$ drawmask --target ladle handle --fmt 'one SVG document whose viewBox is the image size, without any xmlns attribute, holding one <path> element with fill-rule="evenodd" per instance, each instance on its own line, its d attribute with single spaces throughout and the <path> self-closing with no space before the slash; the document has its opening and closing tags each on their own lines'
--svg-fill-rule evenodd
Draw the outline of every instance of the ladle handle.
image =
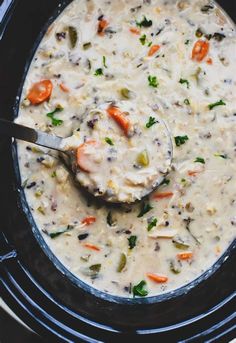
<svg viewBox="0 0 236 343">
<path fill-rule="evenodd" d="M 0 119 L 0 136 L 13 137 L 20 140 L 26 141 L 32 143 L 55 150 L 62 151 L 61 145 L 63 138 L 56 136 L 40 131 L 27 127 L 11 122 L 4 119 Z"/>
</svg>

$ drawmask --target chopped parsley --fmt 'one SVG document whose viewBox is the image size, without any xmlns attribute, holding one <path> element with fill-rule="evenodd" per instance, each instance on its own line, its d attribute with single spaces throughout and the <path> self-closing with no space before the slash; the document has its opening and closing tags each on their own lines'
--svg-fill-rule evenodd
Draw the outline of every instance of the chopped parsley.
<svg viewBox="0 0 236 343">
<path fill-rule="evenodd" d="M 139 215 L 138 213 L 138 218 L 141 218 L 142 217 L 147 213 L 153 209 L 153 207 L 148 203 L 142 203 L 141 205 L 141 209 Z"/>
<path fill-rule="evenodd" d="M 108 68 L 106 64 L 106 58 L 107 57 L 103 56 L 103 66 L 106 68 Z"/>
<path fill-rule="evenodd" d="M 213 155 L 216 157 L 220 157 L 224 159 L 228 159 L 228 156 L 226 154 L 222 154 L 216 153 Z"/>
<path fill-rule="evenodd" d="M 139 39 L 142 45 L 145 45 L 146 43 L 146 38 L 147 38 L 145 34 L 143 35 L 139 38 Z"/>
<path fill-rule="evenodd" d="M 184 101 L 184 104 L 189 106 L 190 105 L 190 101 L 186 98 Z"/>
<path fill-rule="evenodd" d="M 148 295 L 148 292 L 146 288 L 146 281 L 142 280 L 140 283 L 134 286 L 133 287 L 132 292 L 133 290 L 133 296 L 136 297 L 134 296 L 144 297 Z"/>
<path fill-rule="evenodd" d="M 152 26 L 152 20 L 148 20 L 145 15 L 144 17 L 143 15 L 143 18 L 140 22 L 136 21 L 136 25 L 141 28 L 142 27 L 143 27 L 147 28 Z"/>
<path fill-rule="evenodd" d="M 105 141 L 106 143 L 112 146 L 114 146 L 114 143 L 111 138 L 107 137 L 106 136 Z"/>
<path fill-rule="evenodd" d="M 190 84 L 188 80 L 186 79 L 182 79 L 182 77 L 179 81 L 180 84 L 186 84 L 188 89 L 190 88 Z"/>
<path fill-rule="evenodd" d="M 209 110 L 211 110 L 218 106 L 226 106 L 226 103 L 222 100 L 219 101 L 208 105 Z"/>
<path fill-rule="evenodd" d="M 151 218 L 151 220 L 148 224 L 147 230 L 149 231 L 153 230 L 151 229 L 154 228 L 157 224 L 157 220 L 158 222 L 157 218 L 153 218 L 155 217 Z"/>
<path fill-rule="evenodd" d="M 83 44 L 83 49 L 85 50 L 89 50 L 87 49 L 91 48 L 92 45 L 91 42 L 88 42 Z"/>
<path fill-rule="evenodd" d="M 214 6 L 210 5 L 204 5 L 201 9 L 201 10 L 203 13 L 207 13 L 211 10 L 214 9 Z"/>
<path fill-rule="evenodd" d="M 54 117 L 55 114 L 59 112 L 63 111 L 63 107 L 59 106 L 57 106 L 55 110 L 49 113 L 47 113 L 47 117 L 50 118 L 53 126 L 58 126 L 62 125 L 63 122 L 64 121 L 57 118 Z"/>
<path fill-rule="evenodd" d="M 194 162 L 196 163 L 200 163 L 205 164 L 205 159 L 201 157 L 197 157 Z"/>
<path fill-rule="evenodd" d="M 149 86 L 156 88 L 157 88 L 159 84 L 157 80 L 157 78 L 158 77 L 149 75 L 148 78 Z"/>
<path fill-rule="evenodd" d="M 146 125 L 146 128 L 150 128 L 154 125 L 158 123 L 158 119 L 157 121 L 156 118 L 150 116 L 149 119 L 149 120 Z"/>
<path fill-rule="evenodd" d="M 175 139 L 175 143 L 177 147 L 178 147 L 186 143 L 189 139 L 187 135 L 183 136 L 177 136 L 173 139 Z"/>
<path fill-rule="evenodd" d="M 128 239 L 129 247 L 131 250 L 136 246 L 137 240 L 137 236 L 130 236 Z"/>
<path fill-rule="evenodd" d="M 46 230 L 44 231 L 43 232 L 48 235 L 51 239 L 54 239 L 61 235 L 74 229 L 74 226 L 70 225 L 68 225 L 67 228 L 59 230 L 55 232 L 50 233 L 47 231 Z"/>
<path fill-rule="evenodd" d="M 51 175 L 52 178 L 55 178 L 57 176 L 56 171 L 53 171 Z"/>
<path fill-rule="evenodd" d="M 165 178 L 164 179 L 160 184 L 160 186 L 164 186 L 165 185 L 166 186 L 170 184 L 170 180 Z"/>
<path fill-rule="evenodd" d="M 70 26 L 68 27 L 69 37 L 72 50 L 74 48 L 75 48 L 76 45 L 78 40 L 78 34 L 76 28 L 72 27 L 74 26 Z"/>
<path fill-rule="evenodd" d="M 103 75 L 103 69 L 102 68 L 98 68 L 95 72 L 94 74 L 95 76 L 99 76 Z"/>
<path fill-rule="evenodd" d="M 185 42 L 185 45 L 189 45 L 190 41 L 188 38 Z"/>
</svg>

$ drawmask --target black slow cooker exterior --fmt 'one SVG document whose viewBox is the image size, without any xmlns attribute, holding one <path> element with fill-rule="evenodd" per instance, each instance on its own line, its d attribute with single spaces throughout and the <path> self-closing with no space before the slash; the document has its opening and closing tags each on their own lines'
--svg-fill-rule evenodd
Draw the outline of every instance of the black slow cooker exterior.
<svg viewBox="0 0 236 343">
<path fill-rule="evenodd" d="M 84 288 L 74 284 L 70 274 L 59 265 L 52 262 L 53 257 L 44 244 L 37 236 L 37 232 L 26 204 L 20 182 L 16 158 L 16 147 L 9 141 L 0 140 L 0 295 L 15 313 L 28 325 L 48 341 L 89 342 L 119 342 L 123 341 L 148 342 L 193 342 L 218 341 L 227 342 L 236 337 L 236 282 L 235 263 L 236 251 L 234 243 L 216 265 L 189 287 L 185 287 L 176 292 L 155 298 L 136 300 L 131 303 L 93 294 Z M 12 120 L 17 113 L 20 90 L 32 55 L 47 26 L 70 1 L 46 0 L 35 1 L 25 0 L 4 0 L 0 8 L 0 116 Z M 236 2 L 227 1 L 219 1 L 236 21 Z"/>
</svg>

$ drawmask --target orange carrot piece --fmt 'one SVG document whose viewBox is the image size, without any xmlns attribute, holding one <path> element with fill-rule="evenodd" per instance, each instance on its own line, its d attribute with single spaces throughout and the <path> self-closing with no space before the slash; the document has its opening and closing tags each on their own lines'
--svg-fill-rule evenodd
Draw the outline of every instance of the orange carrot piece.
<svg viewBox="0 0 236 343">
<path fill-rule="evenodd" d="M 167 276 L 150 273 L 148 273 L 146 274 L 149 279 L 157 283 L 166 283 L 168 281 L 168 277 Z"/>
<path fill-rule="evenodd" d="M 163 199 L 172 197 L 174 194 L 173 192 L 161 192 L 163 193 L 158 193 L 154 195 L 154 199 Z"/>
<path fill-rule="evenodd" d="M 65 87 L 65 84 L 61 83 L 59 86 L 62 91 L 66 93 L 70 92 L 69 91 L 69 89 L 66 85 Z"/>
<path fill-rule="evenodd" d="M 207 55 L 208 54 L 210 45 L 209 42 L 202 40 L 198 40 L 195 44 L 192 51 L 192 59 L 198 62 L 201 62 Z"/>
<path fill-rule="evenodd" d="M 159 52 L 160 46 L 161 45 L 152 45 L 148 53 L 149 58 L 150 57 L 154 55 L 158 50 Z"/>
<path fill-rule="evenodd" d="M 100 251 L 101 249 L 95 245 L 87 243 L 83 245 L 85 248 L 96 251 Z"/>
<path fill-rule="evenodd" d="M 127 119 L 125 115 L 119 108 L 114 106 L 110 106 L 107 110 L 107 112 L 111 118 L 113 118 L 117 123 L 124 131 L 127 136 L 131 125 L 129 120 Z"/>
<path fill-rule="evenodd" d="M 178 253 L 177 256 L 178 259 L 184 261 L 184 260 L 188 260 L 192 259 L 193 255 L 193 253 L 189 251 L 190 252 L 186 252 Z"/>
<path fill-rule="evenodd" d="M 208 58 L 206 62 L 207 64 L 212 65 L 213 63 L 213 62 L 212 58 Z"/>
<path fill-rule="evenodd" d="M 87 217 L 82 220 L 82 224 L 90 225 L 94 223 L 95 221 L 96 223 L 96 218 L 91 216 L 89 217 Z"/>
<path fill-rule="evenodd" d="M 27 98 L 33 105 L 37 105 L 49 99 L 52 93 L 53 85 L 51 81 L 49 80 L 42 80 L 42 81 L 35 83 L 30 90 L 27 96 Z"/>
<path fill-rule="evenodd" d="M 88 141 L 79 146 L 76 151 L 76 157 L 77 163 L 81 170 L 82 170 L 85 172 L 90 173 L 91 171 L 88 164 L 88 159 L 86 155 L 86 149 L 91 145 L 96 147 L 98 146 L 98 142 L 93 140 L 89 140 L 91 141 Z"/>
<path fill-rule="evenodd" d="M 138 28 L 132 27 L 130 28 L 130 32 L 134 34 L 139 35 L 141 34 L 141 32 Z"/>
<path fill-rule="evenodd" d="M 189 170 L 188 173 L 189 176 L 194 176 L 194 177 L 198 175 L 198 174 L 202 172 L 200 171 Z"/>
<path fill-rule="evenodd" d="M 101 36 L 105 35 L 104 34 L 104 30 L 108 27 L 109 23 L 107 20 L 103 19 L 99 20 L 97 31 L 97 33 Z"/>
</svg>

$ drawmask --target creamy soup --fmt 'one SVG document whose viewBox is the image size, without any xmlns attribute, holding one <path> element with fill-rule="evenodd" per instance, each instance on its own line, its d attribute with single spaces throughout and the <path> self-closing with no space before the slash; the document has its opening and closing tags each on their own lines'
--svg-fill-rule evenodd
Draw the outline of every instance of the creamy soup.
<svg viewBox="0 0 236 343">
<path fill-rule="evenodd" d="M 173 139 L 173 161 L 170 173 L 163 178 L 160 187 L 138 203 L 114 205 L 97 200 L 75 185 L 74 175 L 70 173 L 70 167 L 57 152 L 21 142 L 18 143 L 18 153 L 23 187 L 34 219 L 44 239 L 57 258 L 79 279 L 99 290 L 122 297 L 151 296 L 175 289 L 192 281 L 213 265 L 235 238 L 236 225 L 236 38 L 234 26 L 214 2 L 203 0 L 164 0 L 74 0 L 51 26 L 40 44 L 34 57 L 24 85 L 19 113 L 18 122 L 62 137 L 69 137 L 68 144 L 82 146 L 82 154 L 77 156 L 81 168 L 76 177 L 79 182 L 88 188 L 93 185 L 93 193 L 106 192 L 113 200 L 120 196 L 122 200 L 141 198 L 141 193 L 133 193 L 133 184 L 137 187 L 158 172 L 166 172 L 168 157 L 164 161 L 163 154 L 158 154 L 160 140 L 164 140 L 165 152 L 168 143 L 163 126 L 158 127 L 163 120 L 169 128 Z M 130 136 L 127 130 L 127 119 L 139 124 L 134 136 Z M 112 104 L 116 109 L 109 119 L 102 109 L 105 104 Z M 111 162 L 115 168 L 114 179 L 110 179 Z M 82 144 L 86 144 L 86 155 Z M 93 142 L 96 137 L 96 149 Z M 139 129 L 144 134 L 138 135 Z"/>
</svg>

